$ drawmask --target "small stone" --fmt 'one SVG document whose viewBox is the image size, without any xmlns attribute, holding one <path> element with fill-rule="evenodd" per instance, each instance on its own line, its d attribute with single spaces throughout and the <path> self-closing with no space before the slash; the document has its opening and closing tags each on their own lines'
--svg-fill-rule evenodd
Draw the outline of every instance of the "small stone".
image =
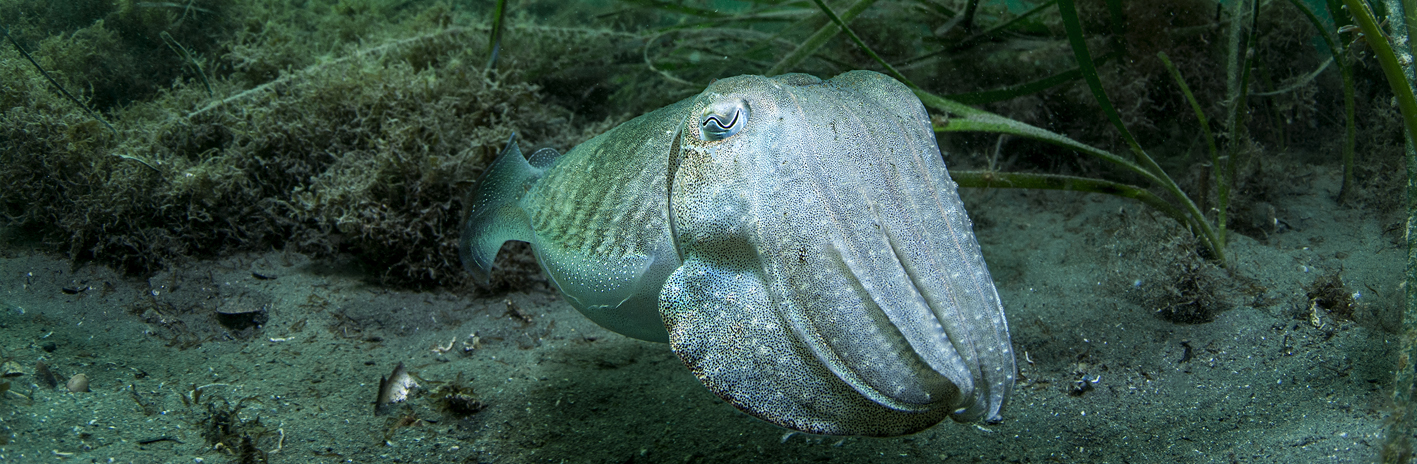
<svg viewBox="0 0 1417 464">
<path fill-rule="evenodd" d="M 66 384 L 68 391 L 73 392 L 89 392 L 89 380 L 85 374 L 80 373 L 73 376 Z"/>
</svg>

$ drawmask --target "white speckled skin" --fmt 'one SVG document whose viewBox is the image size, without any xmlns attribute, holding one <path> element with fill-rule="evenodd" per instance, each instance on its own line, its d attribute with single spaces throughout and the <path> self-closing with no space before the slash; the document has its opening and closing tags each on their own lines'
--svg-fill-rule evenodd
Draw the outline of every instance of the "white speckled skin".
<svg viewBox="0 0 1417 464">
<path fill-rule="evenodd" d="M 540 179 L 535 160 L 516 177 L 501 157 L 489 171 L 474 201 L 463 257 L 471 270 L 484 272 L 504 239 L 531 241 L 545 269 L 580 310 L 609 328 L 644 339 L 667 339 L 676 353 L 709 389 L 749 414 L 789 428 L 820 434 L 891 436 L 918 432 L 944 419 L 997 421 L 1014 383 L 1015 367 L 1003 310 L 953 183 L 948 177 L 924 108 L 906 87 L 879 73 L 853 70 L 825 82 L 807 75 L 743 76 L 719 80 L 697 96 L 624 124 L 557 159 Z M 647 328 L 662 318 L 661 333 Z M 484 194 L 487 189 L 527 193 Z"/>
</svg>

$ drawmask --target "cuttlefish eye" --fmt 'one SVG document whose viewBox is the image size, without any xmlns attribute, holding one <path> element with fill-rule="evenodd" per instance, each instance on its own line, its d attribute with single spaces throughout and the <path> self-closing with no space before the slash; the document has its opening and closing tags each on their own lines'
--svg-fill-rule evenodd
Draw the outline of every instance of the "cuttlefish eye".
<svg viewBox="0 0 1417 464">
<path fill-rule="evenodd" d="M 747 102 L 740 99 L 731 99 L 714 102 L 708 106 L 700 119 L 700 138 L 705 141 L 715 141 L 727 138 L 739 132 L 746 124 L 750 112 Z"/>
</svg>

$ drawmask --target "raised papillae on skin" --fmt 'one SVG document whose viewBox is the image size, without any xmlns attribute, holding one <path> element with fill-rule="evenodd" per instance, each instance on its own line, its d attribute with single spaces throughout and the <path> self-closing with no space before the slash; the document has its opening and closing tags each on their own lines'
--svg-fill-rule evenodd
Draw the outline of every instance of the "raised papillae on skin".
<svg viewBox="0 0 1417 464">
<path fill-rule="evenodd" d="M 891 436 L 917 432 L 944 420 L 997 422 L 1014 383 L 1015 365 L 1003 309 L 953 182 L 949 178 L 923 106 L 907 87 L 879 73 L 855 70 L 824 81 L 808 75 L 742 76 L 718 80 L 698 95 L 627 122 L 559 156 L 545 149 L 526 160 L 512 143 L 487 171 L 474 195 L 464 237 L 463 258 L 472 273 L 486 277 L 498 249 L 506 239 L 530 242 L 547 274 L 575 307 L 606 328 L 637 338 L 665 342 L 711 391 L 748 413 L 784 427 L 817 434 Z"/>
</svg>

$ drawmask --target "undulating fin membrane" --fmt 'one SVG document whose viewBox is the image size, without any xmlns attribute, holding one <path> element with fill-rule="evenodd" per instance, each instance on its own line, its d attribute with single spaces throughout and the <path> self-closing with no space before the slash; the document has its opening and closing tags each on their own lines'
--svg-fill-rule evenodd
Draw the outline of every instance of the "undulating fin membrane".
<svg viewBox="0 0 1417 464">
<path fill-rule="evenodd" d="M 544 170 L 559 155 L 552 149 L 543 149 L 534 154 L 539 166 L 533 166 L 522 154 L 517 145 L 513 134 L 505 148 L 479 178 L 470 202 L 469 212 L 460 241 L 460 256 L 464 266 L 479 282 L 486 283 L 490 282 L 490 270 L 500 248 L 506 241 L 513 240 L 532 242 L 534 237 L 527 214 L 520 205 L 521 198 L 542 175 Z"/>
</svg>

